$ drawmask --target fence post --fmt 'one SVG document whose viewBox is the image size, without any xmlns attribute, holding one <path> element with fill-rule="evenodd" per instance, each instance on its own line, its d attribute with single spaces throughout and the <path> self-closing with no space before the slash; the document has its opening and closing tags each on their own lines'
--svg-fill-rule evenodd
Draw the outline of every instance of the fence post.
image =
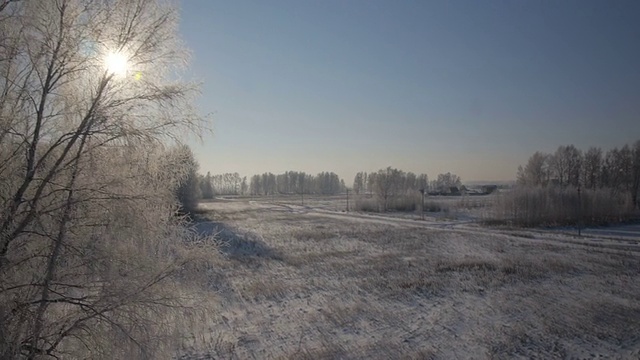
<svg viewBox="0 0 640 360">
<path fill-rule="evenodd" d="M 581 187 L 579 183 L 577 190 L 578 196 L 578 235 L 580 238 L 581 234 L 581 226 L 582 218 L 581 199 Z"/>
</svg>

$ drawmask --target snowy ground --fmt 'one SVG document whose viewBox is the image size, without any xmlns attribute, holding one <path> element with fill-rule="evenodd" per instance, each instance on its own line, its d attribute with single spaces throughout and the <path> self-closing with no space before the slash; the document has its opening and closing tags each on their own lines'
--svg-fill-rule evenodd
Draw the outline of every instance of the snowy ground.
<svg viewBox="0 0 640 360">
<path fill-rule="evenodd" d="M 211 221 L 198 224 L 201 232 L 218 232 L 226 242 L 211 274 L 211 301 L 220 302 L 220 311 L 206 328 L 194 330 L 193 347 L 185 351 L 184 359 L 230 358 L 249 359 L 280 358 L 291 359 L 354 358 L 358 359 L 547 358 L 639 358 L 640 351 L 640 236 L 630 227 L 625 235 L 587 231 L 584 237 L 573 236 L 568 231 L 499 230 L 484 228 L 470 220 L 389 216 L 342 212 L 340 208 L 331 209 L 334 199 L 309 201 L 304 206 L 279 199 L 236 199 L 202 204 Z"/>
</svg>

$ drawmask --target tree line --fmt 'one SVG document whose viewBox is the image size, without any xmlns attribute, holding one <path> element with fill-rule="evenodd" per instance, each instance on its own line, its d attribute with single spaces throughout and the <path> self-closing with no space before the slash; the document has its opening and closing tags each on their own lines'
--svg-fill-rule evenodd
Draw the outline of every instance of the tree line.
<svg viewBox="0 0 640 360">
<path fill-rule="evenodd" d="M 411 193 L 422 189 L 433 194 L 445 194 L 450 193 L 452 188 L 461 188 L 462 182 L 460 177 L 449 172 L 437 175 L 436 179 L 429 181 L 428 174 L 416 174 L 412 172 L 407 172 L 391 167 L 385 169 L 381 169 L 376 172 L 369 173 L 365 172 L 358 172 L 355 176 L 353 184 L 353 190 L 355 194 L 368 194 L 393 192 L 396 193 Z"/>
<path fill-rule="evenodd" d="M 427 193 L 438 194 L 446 194 L 450 192 L 452 188 L 460 188 L 462 184 L 459 176 L 449 173 L 443 174 L 439 174 L 435 180 L 429 181 L 427 174 L 416 174 L 412 172 L 406 172 L 389 166 L 376 172 L 358 172 L 355 176 L 353 186 L 353 190 L 356 195 L 370 195 L 376 198 L 376 203 L 373 207 L 369 201 L 360 200 L 357 204 L 358 208 L 371 210 L 386 211 L 391 209 L 400 210 L 415 210 L 422 194 L 420 191 Z"/>
<path fill-rule="evenodd" d="M 228 173 L 212 175 L 208 171 L 205 176 L 199 175 L 198 180 L 201 196 L 204 199 L 211 199 L 216 195 L 240 195 L 247 194 L 248 189 L 247 176 L 242 177 L 237 173 Z"/>
<path fill-rule="evenodd" d="M 294 171 L 288 171 L 277 175 L 270 172 L 254 175 L 250 178 L 242 177 L 237 173 L 229 173 L 213 175 L 209 172 L 205 175 L 197 175 L 197 192 L 196 197 L 204 199 L 211 199 L 217 195 L 263 195 L 286 194 L 311 194 L 332 195 L 343 193 L 346 189 L 344 181 L 336 174 L 332 172 L 321 172 L 315 175 Z"/>
<path fill-rule="evenodd" d="M 347 189 L 345 182 L 335 172 L 321 172 L 315 175 L 304 172 L 292 171 L 287 171 L 280 174 L 268 172 L 253 175 L 249 179 L 242 177 L 237 173 L 228 173 L 213 175 L 209 172 L 205 175 L 197 175 L 198 191 L 197 196 L 204 199 L 210 199 L 217 195 L 263 195 L 286 194 L 306 194 L 333 195 L 344 193 Z M 355 176 L 352 189 L 355 194 L 378 194 L 387 199 L 396 195 L 416 193 L 420 188 L 433 194 L 448 194 L 452 188 L 460 188 L 462 184 L 459 176 L 451 173 L 439 174 L 436 179 L 429 181 L 427 174 L 417 174 L 389 167 L 375 172 L 358 172 Z"/>
<path fill-rule="evenodd" d="M 570 186 L 575 188 L 580 187 L 590 190 L 601 189 L 607 189 L 614 193 L 624 193 L 630 195 L 633 206 L 638 207 L 638 193 L 640 189 L 640 139 L 632 145 L 626 144 L 619 148 L 610 149 L 605 153 L 600 147 L 592 147 L 585 151 L 581 151 L 573 145 L 559 146 L 553 154 L 549 154 L 541 152 L 536 152 L 529 158 L 527 163 L 524 167 L 520 166 L 517 173 L 517 183 L 523 186 L 538 187 L 557 186 L 562 188 Z"/>
<path fill-rule="evenodd" d="M 344 192 L 346 188 L 343 180 L 336 174 L 332 172 L 321 172 L 316 175 L 308 174 L 304 172 L 288 171 L 284 173 L 276 175 L 270 172 L 266 173 L 253 175 L 250 180 L 249 191 L 251 195 L 295 194 L 311 194 L 334 195 Z"/>
<path fill-rule="evenodd" d="M 513 225 L 527 226 L 552 225 L 571 225 L 576 226 L 609 224 L 638 219 L 638 198 L 640 187 L 640 140 L 631 145 L 626 144 L 604 152 L 600 147 L 592 147 L 584 152 L 573 145 L 559 146 L 553 154 L 534 152 L 524 167 L 519 166 L 517 173 L 517 186 L 511 192 L 504 194 L 497 199 L 489 221 L 507 222 Z"/>
</svg>

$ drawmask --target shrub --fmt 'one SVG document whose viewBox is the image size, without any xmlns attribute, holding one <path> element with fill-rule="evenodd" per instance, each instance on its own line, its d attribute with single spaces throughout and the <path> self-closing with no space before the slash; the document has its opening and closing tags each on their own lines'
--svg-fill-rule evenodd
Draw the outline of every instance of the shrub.
<svg viewBox="0 0 640 360">
<path fill-rule="evenodd" d="M 388 199 L 387 207 L 387 211 L 408 212 L 420 212 L 421 204 L 420 194 L 414 195 L 400 195 Z M 367 197 L 363 198 L 357 198 L 355 202 L 355 211 L 372 212 L 383 212 L 384 205 L 382 199 L 374 197 Z M 448 213 L 450 210 L 450 206 L 447 201 L 440 201 L 428 198 L 425 198 L 424 205 L 424 212 L 443 212 Z"/>
<path fill-rule="evenodd" d="M 388 209 L 393 211 L 408 212 L 412 212 L 419 211 L 420 205 L 420 200 L 419 196 L 404 195 L 393 198 L 389 203 Z"/>
<path fill-rule="evenodd" d="M 425 211 L 428 212 L 447 212 L 449 211 L 449 207 L 442 202 L 441 202 L 434 200 L 425 200 Z"/>
<path fill-rule="evenodd" d="M 380 208 L 378 203 L 379 202 L 374 199 L 370 198 L 365 198 L 361 199 L 357 199 L 355 203 L 355 210 L 359 211 L 368 212 L 380 212 Z"/>
</svg>

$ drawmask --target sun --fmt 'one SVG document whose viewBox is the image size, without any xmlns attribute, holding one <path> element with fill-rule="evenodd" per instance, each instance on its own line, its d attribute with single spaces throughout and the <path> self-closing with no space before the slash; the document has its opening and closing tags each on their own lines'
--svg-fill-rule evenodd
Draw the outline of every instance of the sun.
<svg viewBox="0 0 640 360">
<path fill-rule="evenodd" d="M 124 54 L 120 53 L 109 53 L 105 58 L 105 67 L 108 73 L 118 76 L 125 76 L 127 72 L 128 68 L 128 63 L 127 58 Z"/>
</svg>

